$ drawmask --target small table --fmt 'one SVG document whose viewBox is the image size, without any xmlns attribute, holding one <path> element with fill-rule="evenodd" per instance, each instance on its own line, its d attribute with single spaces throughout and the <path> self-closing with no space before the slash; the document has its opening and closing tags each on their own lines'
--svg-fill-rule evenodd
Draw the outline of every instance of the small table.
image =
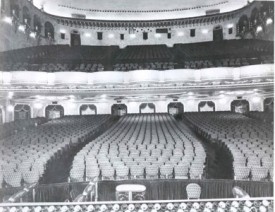
<svg viewBox="0 0 275 212">
<path fill-rule="evenodd" d="M 134 184 L 121 184 L 123 185 L 118 185 L 116 188 L 116 192 L 117 194 L 123 192 L 128 193 L 128 201 L 132 201 L 132 198 L 133 192 L 137 193 L 141 193 L 146 191 L 146 187 L 144 185 Z"/>
</svg>

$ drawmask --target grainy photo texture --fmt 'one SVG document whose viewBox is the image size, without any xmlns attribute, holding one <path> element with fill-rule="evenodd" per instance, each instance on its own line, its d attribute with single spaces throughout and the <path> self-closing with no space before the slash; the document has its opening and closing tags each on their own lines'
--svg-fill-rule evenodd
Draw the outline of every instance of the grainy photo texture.
<svg viewBox="0 0 275 212">
<path fill-rule="evenodd" d="M 51 0 L 0 0 L 0 212 L 197 212 L 272 212 L 274 208 L 273 194 L 274 146 L 274 1 L 232 0 Z"/>
</svg>

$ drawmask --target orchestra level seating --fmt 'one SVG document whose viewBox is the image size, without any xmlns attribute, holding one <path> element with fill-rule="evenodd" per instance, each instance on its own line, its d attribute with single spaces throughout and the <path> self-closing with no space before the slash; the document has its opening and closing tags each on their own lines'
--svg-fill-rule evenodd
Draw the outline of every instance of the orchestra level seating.
<svg viewBox="0 0 275 212">
<path fill-rule="evenodd" d="M 206 139 L 223 146 L 231 153 L 232 159 L 232 163 L 234 174 L 234 179 L 239 180 L 245 180 L 260 181 L 273 180 L 273 150 L 274 146 L 273 141 L 273 125 L 261 121 L 257 119 L 253 119 L 241 114 L 228 112 L 206 112 L 202 113 L 186 113 L 184 116 L 191 124 L 195 126 L 196 131 Z"/>
<path fill-rule="evenodd" d="M 176 121 L 173 117 L 167 114 L 153 114 L 149 115 L 127 115 L 121 118 L 118 123 L 94 140 L 89 143 L 75 156 L 70 174 L 71 181 L 75 182 L 99 178 L 103 180 L 144 179 L 156 179 L 163 178 L 169 179 L 173 178 L 178 179 L 201 179 L 203 173 L 206 156 L 204 149 L 200 142 L 192 135 L 184 124 Z"/>
<path fill-rule="evenodd" d="M 19 187 L 23 184 L 38 183 L 44 175 L 47 167 L 47 163 L 60 155 L 74 145 L 83 142 L 93 134 L 101 124 L 108 120 L 108 115 L 102 115 L 93 117 L 89 116 L 70 116 L 63 118 L 50 121 L 42 125 L 34 127 L 30 127 L 26 130 L 18 131 L 18 133 L 11 135 L 0 141 L 0 186 Z M 30 121 L 26 121 L 28 124 Z"/>
</svg>

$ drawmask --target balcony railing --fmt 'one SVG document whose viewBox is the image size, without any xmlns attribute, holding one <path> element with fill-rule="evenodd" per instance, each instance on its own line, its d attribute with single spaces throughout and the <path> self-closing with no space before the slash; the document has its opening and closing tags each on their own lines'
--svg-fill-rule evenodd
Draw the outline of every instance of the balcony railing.
<svg viewBox="0 0 275 212">
<path fill-rule="evenodd" d="M 163 201 L 159 200 L 155 201 L 139 201 L 121 202 L 117 201 L 113 202 L 70 202 L 48 203 L 27 203 L 5 204 L 0 204 L 0 211 L 3 212 L 9 211 L 14 212 L 28 212 L 32 211 L 37 212 L 67 212 L 96 211 L 100 212 L 109 211 L 130 211 L 149 212 L 165 211 L 170 212 L 174 211 L 181 212 L 210 212 L 215 211 L 222 212 L 231 211 L 229 212 L 252 211 L 269 212 L 273 211 L 273 200 L 272 196 L 267 198 L 260 198 L 238 199 L 207 199 L 185 200 Z"/>
</svg>

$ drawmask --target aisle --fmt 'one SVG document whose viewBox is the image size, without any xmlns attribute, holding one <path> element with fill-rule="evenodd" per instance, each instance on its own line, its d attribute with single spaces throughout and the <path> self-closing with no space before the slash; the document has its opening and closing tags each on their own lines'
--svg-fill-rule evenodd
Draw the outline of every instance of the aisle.
<svg viewBox="0 0 275 212">
<path fill-rule="evenodd" d="M 97 137 L 99 136 L 112 126 L 119 118 L 115 117 L 109 119 L 107 123 L 100 127 L 99 131 L 97 132 L 90 138 L 85 142 L 76 144 L 66 151 L 67 152 L 64 151 L 62 155 L 60 155 L 53 160 L 50 161 L 47 165 L 46 171 L 43 178 L 40 182 L 40 184 L 46 184 L 59 183 L 68 182 L 68 181 L 73 160 L 76 154 L 88 143 L 92 141 Z"/>
<path fill-rule="evenodd" d="M 209 141 L 197 133 L 195 130 L 187 120 L 183 119 L 182 121 L 183 125 L 187 127 L 192 134 L 201 142 L 205 150 L 207 156 L 206 161 L 205 169 L 205 173 L 204 177 L 207 179 L 233 179 L 232 161 L 230 156 L 227 151 L 216 143 Z"/>
</svg>

